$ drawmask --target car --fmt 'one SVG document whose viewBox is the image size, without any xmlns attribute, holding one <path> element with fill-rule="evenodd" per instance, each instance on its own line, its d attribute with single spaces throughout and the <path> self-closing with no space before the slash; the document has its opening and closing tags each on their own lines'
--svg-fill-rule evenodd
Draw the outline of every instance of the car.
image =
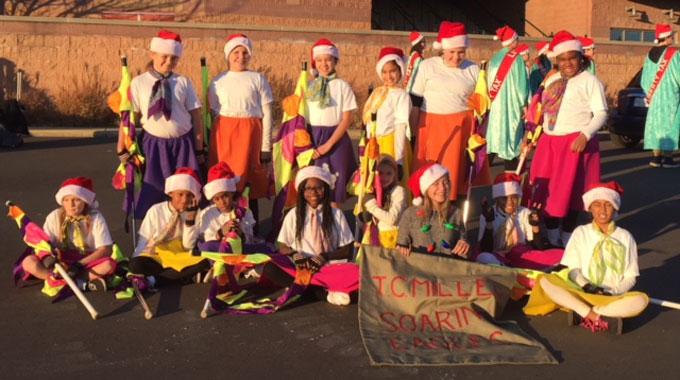
<svg viewBox="0 0 680 380">
<path fill-rule="evenodd" d="M 630 149 L 635 148 L 644 136 L 645 125 L 647 110 L 646 93 L 641 89 L 640 81 L 642 70 L 641 68 L 624 89 L 620 90 L 614 100 L 614 104 L 609 115 L 607 123 L 607 127 L 613 142 L 619 146 Z"/>
</svg>

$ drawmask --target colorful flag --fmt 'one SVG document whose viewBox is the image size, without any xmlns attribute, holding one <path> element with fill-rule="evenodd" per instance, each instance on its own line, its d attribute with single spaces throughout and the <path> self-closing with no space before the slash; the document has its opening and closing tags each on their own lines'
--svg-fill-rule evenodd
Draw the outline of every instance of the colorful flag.
<svg viewBox="0 0 680 380">
<path fill-rule="evenodd" d="M 305 96 L 308 81 L 306 69 L 303 69 L 298 80 L 294 94 L 287 97 L 282 101 L 283 115 L 282 124 L 274 141 L 272 149 L 273 163 L 273 179 L 275 187 L 275 197 L 272 215 L 273 226 L 272 231 L 272 236 L 276 236 L 283 220 L 283 211 L 295 205 L 296 193 L 294 186 L 295 175 L 300 168 L 307 166 L 311 163 L 314 151 L 310 135 L 306 127 L 307 111 Z"/>
<path fill-rule="evenodd" d="M 469 176 L 471 184 L 484 167 L 487 154 L 485 136 L 489 111 L 491 107 L 491 100 L 488 93 L 486 66 L 483 62 L 478 78 L 475 89 L 468 102 L 473 111 L 475 116 L 474 125 L 475 125 L 473 133 L 468 140 L 466 149 L 470 162 L 470 171 Z"/>
<path fill-rule="evenodd" d="M 135 193 L 140 190 L 142 182 L 145 159 L 142 154 L 136 139 L 136 126 L 135 115 L 129 91 L 131 80 L 131 75 L 127 65 L 127 61 L 126 57 L 122 57 L 122 71 L 121 82 L 118 90 L 109 96 L 108 100 L 108 104 L 112 111 L 120 115 L 124 133 L 124 140 L 125 148 L 130 156 L 126 165 L 120 164 L 115 173 L 112 180 L 112 184 L 115 189 L 126 191 L 124 210 L 126 214 L 126 220 L 131 211 Z"/>
<path fill-rule="evenodd" d="M 201 57 L 200 63 L 201 61 L 202 89 L 202 102 L 203 104 L 202 113 L 204 129 L 204 145 L 207 150 L 209 146 L 210 133 L 212 124 L 212 119 L 211 112 L 208 100 L 208 93 L 211 82 L 211 80 L 205 57 Z"/>
</svg>

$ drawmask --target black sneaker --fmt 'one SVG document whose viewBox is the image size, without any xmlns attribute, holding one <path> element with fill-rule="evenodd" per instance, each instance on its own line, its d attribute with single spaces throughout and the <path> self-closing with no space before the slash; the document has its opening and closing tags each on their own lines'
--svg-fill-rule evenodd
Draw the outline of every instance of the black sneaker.
<svg viewBox="0 0 680 380">
<path fill-rule="evenodd" d="M 107 288 L 107 284 L 105 280 L 101 278 L 98 278 L 87 282 L 87 289 L 90 291 L 106 291 L 108 287 Z"/>
<path fill-rule="evenodd" d="M 672 157 L 664 157 L 662 161 L 661 162 L 661 166 L 664 168 L 676 168 L 680 166 L 680 163 L 674 161 Z"/>
<path fill-rule="evenodd" d="M 48 255 L 42 259 L 42 263 L 45 268 L 51 270 L 53 269 L 57 261 L 55 257 L 51 255 Z"/>
<path fill-rule="evenodd" d="M 649 166 L 657 168 L 660 167 L 662 167 L 662 157 L 660 156 L 654 156 L 650 162 L 649 161 Z"/>
<path fill-rule="evenodd" d="M 610 333 L 617 335 L 621 335 L 623 330 L 623 322 L 622 318 L 601 316 L 600 319 L 605 322 L 607 323 L 607 331 Z"/>
</svg>

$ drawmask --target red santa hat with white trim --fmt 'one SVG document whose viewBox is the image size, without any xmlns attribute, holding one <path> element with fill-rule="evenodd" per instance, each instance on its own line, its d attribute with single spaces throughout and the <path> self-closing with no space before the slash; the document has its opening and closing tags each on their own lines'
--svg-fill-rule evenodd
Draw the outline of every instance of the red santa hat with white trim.
<svg viewBox="0 0 680 380">
<path fill-rule="evenodd" d="M 496 35 L 492 38 L 495 40 L 500 40 L 503 47 L 508 46 L 518 39 L 518 35 L 515 30 L 510 27 L 506 25 L 496 30 Z"/>
<path fill-rule="evenodd" d="M 70 195 L 77 197 L 90 206 L 94 208 L 98 208 L 98 203 L 96 200 L 96 195 L 94 191 L 93 182 L 90 178 L 79 176 L 74 178 L 70 178 L 64 181 L 55 196 L 56 202 L 62 206 L 63 198 Z"/>
<path fill-rule="evenodd" d="M 655 38 L 654 42 L 657 43 L 662 39 L 665 38 L 672 36 L 673 32 L 671 26 L 667 24 L 657 24 L 655 28 Z"/>
<path fill-rule="evenodd" d="M 549 43 L 545 41 L 541 41 L 536 44 L 535 47 L 537 51 L 538 55 L 546 54 L 549 49 Z"/>
<path fill-rule="evenodd" d="M 201 196 L 201 180 L 193 169 L 186 167 L 181 167 L 174 174 L 166 178 L 165 183 L 165 193 L 169 195 L 173 191 L 183 190 L 191 192 L 196 200 L 200 200 Z"/>
<path fill-rule="evenodd" d="M 437 50 L 444 49 L 466 48 L 469 47 L 469 39 L 467 35 L 466 29 L 464 24 L 445 21 L 443 21 L 440 25 L 437 39 L 433 44 L 433 48 Z"/>
<path fill-rule="evenodd" d="M 412 31 L 414 32 L 411 32 L 409 37 L 411 45 L 412 46 L 413 46 L 417 44 L 421 41 L 422 41 L 424 37 L 421 33 L 417 31 Z"/>
<path fill-rule="evenodd" d="M 577 39 L 581 42 L 583 51 L 584 50 L 587 49 L 594 49 L 595 47 L 594 40 L 590 38 L 586 37 L 577 37 Z"/>
<path fill-rule="evenodd" d="M 388 63 L 392 61 L 396 63 L 400 70 L 402 78 L 404 77 L 405 73 L 405 58 L 402 49 L 394 47 L 383 47 L 380 52 L 379 59 L 376 65 L 376 70 L 379 76 L 381 76 L 383 66 Z"/>
<path fill-rule="evenodd" d="M 550 44 L 550 48 L 549 55 L 552 58 L 556 57 L 561 54 L 570 51 L 575 51 L 582 52 L 582 46 L 580 41 L 569 32 L 565 30 L 561 30 L 553 38 Z"/>
<path fill-rule="evenodd" d="M 448 170 L 442 165 L 435 163 L 430 163 L 420 168 L 409 178 L 408 185 L 412 192 L 414 197 L 412 203 L 417 206 L 422 205 L 423 203 L 423 195 L 432 184 L 442 177 L 449 174 Z"/>
<path fill-rule="evenodd" d="M 327 54 L 332 56 L 339 60 L 339 51 L 337 47 L 328 39 L 322 38 L 316 42 L 313 46 L 311 50 L 311 62 L 312 72 L 315 76 L 319 72 L 316 70 L 315 59 L 317 56 Z"/>
<path fill-rule="evenodd" d="M 492 187 L 492 198 L 504 197 L 512 195 L 517 195 L 521 196 L 521 177 L 514 173 L 501 173 L 495 178 L 494 183 Z"/>
<path fill-rule="evenodd" d="M 624 191 L 620 184 L 615 181 L 605 183 L 596 183 L 589 186 L 587 192 L 583 194 L 582 198 L 584 203 L 585 210 L 588 211 L 593 201 L 600 200 L 604 200 L 610 202 L 618 212 L 621 202 L 621 195 L 623 195 Z"/>
<path fill-rule="evenodd" d="M 253 52 L 252 42 L 243 34 L 233 34 L 228 37 L 226 44 L 225 42 L 224 51 L 225 55 L 228 59 L 229 54 L 238 46 L 243 46 L 248 52 L 248 54 L 252 56 Z"/>
<path fill-rule="evenodd" d="M 516 47 L 518 48 L 514 49 L 521 55 L 528 55 L 530 51 L 530 49 L 529 45 L 525 44 L 522 44 Z"/>
<path fill-rule="evenodd" d="M 209 169 L 208 176 L 208 181 L 203 189 L 206 199 L 211 200 L 216 195 L 223 192 L 236 192 L 238 183 L 240 180 L 240 176 L 236 176 L 226 162 L 221 161 Z"/>
<path fill-rule="evenodd" d="M 178 56 L 176 57 L 181 57 L 183 52 L 183 48 L 181 39 L 180 35 L 170 31 L 166 30 L 161 30 L 157 37 L 152 38 L 150 46 L 150 50 L 157 53 Z"/>
</svg>

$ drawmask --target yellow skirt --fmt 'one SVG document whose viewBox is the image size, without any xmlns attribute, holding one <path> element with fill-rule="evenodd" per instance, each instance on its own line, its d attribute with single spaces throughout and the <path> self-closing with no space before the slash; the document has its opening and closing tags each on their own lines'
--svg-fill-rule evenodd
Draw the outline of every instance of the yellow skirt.
<svg viewBox="0 0 680 380">
<path fill-rule="evenodd" d="M 170 268 L 179 272 L 185 268 L 186 268 L 197 264 L 206 259 L 199 256 L 193 256 L 191 252 L 184 249 L 180 240 L 173 240 L 169 242 L 157 244 L 155 248 L 155 254 L 142 253 L 140 256 L 150 258 L 157 262 L 164 268 Z"/>
<path fill-rule="evenodd" d="M 643 296 L 648 302 L 648 297 L 645 293 L 639 292 L 630 292 L 615 296 L 591 294 L 583 292 L 581 288 L 566 281 L 554 273 L 539 276 L 536 280 L 528 301 L 523 310 L 526 315 L 546 315 L 558 309 L 565 311 L 569 310 L 562 308 L 558 305 L 545 293 L 540 284 L 540 280 L 545 277 L 552 284 L 566 290 L 580 298 L 592 306 L 604 306 L 620 299 L 635 296 Z M 628 316 L 633 317 L 640 313 Z"/>
<path fill-rule="evenodd" d="M 402 166 L 403 171 L 401 180 L 400 181 L 400 185 L 406 189 L 408 189 L 408 182 L 411 171 L 412 153 L 410 143 L 407 139 L 404 144 L 404 154 Z M 384 136 L 377 137 L 377 141 L 379 146 L 379 150 L 380 154 L 387 154 L 396 159 L 395 154 L 395 132 Z M 407 191 L 407 196 L 406 200 L 407 204 L 410 204 L 412 197 L 411 192 Z"/>
</svg>

